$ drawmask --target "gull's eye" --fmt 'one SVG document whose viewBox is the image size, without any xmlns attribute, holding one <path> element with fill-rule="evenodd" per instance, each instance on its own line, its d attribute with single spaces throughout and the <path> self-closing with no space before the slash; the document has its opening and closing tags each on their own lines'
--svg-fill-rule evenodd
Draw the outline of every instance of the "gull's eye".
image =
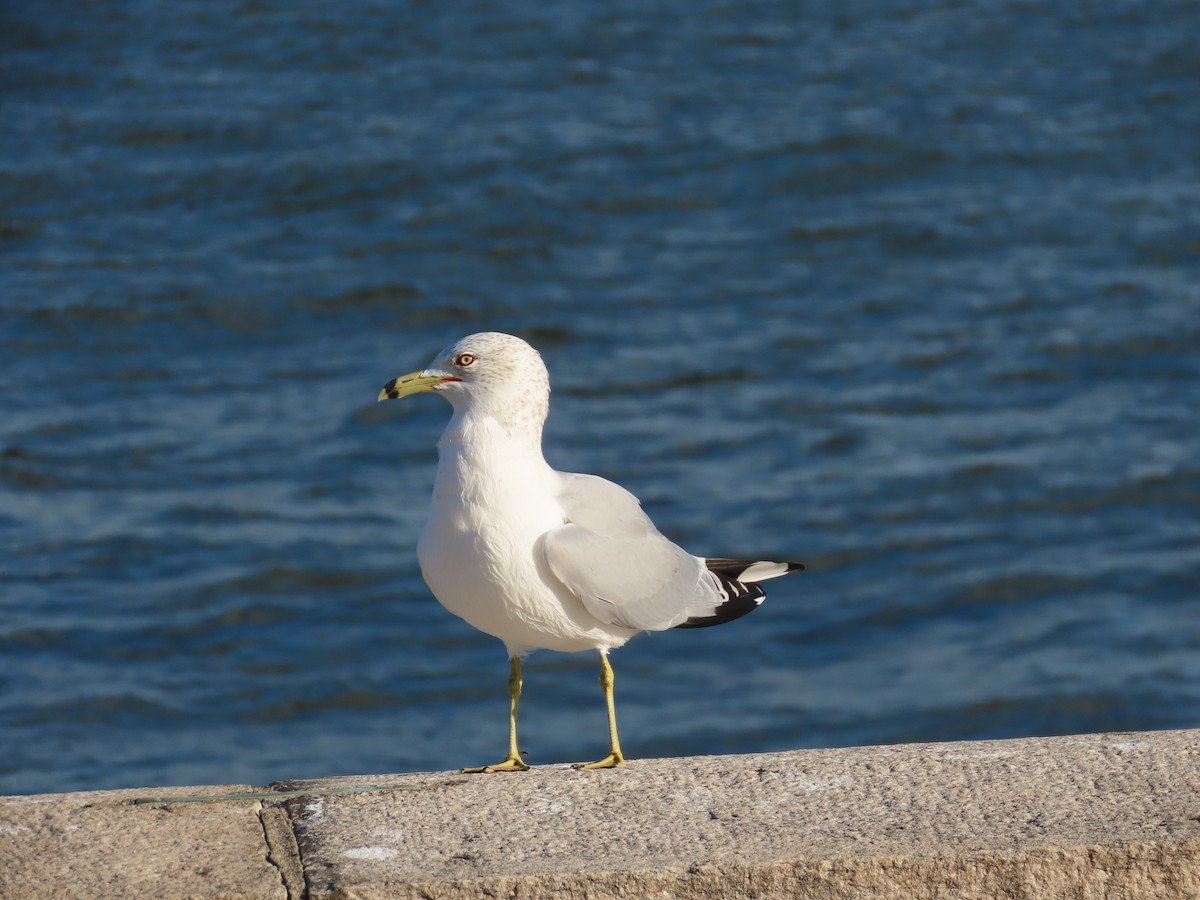
<svg viewBox="0 0 1200 900">
<path fill-rule="evenodd" d="M 455 365 L 462 367 L 470 366 L 476 359 L 475 355 L 468 353 L 458 354 L 455 360 Z"/>
</svg>

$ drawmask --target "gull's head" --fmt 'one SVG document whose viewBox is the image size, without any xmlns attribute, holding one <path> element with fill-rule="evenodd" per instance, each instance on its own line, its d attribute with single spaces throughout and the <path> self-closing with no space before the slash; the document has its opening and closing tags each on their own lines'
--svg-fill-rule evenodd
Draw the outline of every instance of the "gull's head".
<svg viewBox="0 0 1200 900">
<path fill-rule="evenodd" d="M 379 393 L 377 400 L 396 399 L 418 393 L 432 391 L 446 397 L 456 409 L 485 411 L 494 417 L 513 424 L 532 421 L 539 427 L 546 417 L 550 387 L 547 370 L 538 352 L 525 341 L 512 335 L 495 332 L 482 332 L 464 337 L 445 349 L 424 369 L 400 376 L 388 382 Z"/>
</svg>

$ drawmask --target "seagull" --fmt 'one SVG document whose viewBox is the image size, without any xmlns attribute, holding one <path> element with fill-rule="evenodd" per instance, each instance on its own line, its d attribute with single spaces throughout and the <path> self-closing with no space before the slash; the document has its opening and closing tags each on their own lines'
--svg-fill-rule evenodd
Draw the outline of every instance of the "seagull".
<svg viewBox="0 0 1200 900">
<path fill-rule="evenodd" d="M 574 766 L 583 769 L 621 768 L 627 763 L 619 742 L 609 653 L 640 632 L 711 626 L 734 620 L 756 609 L 766 596 L 759 582 L 804 569 L 798 562 L 697 557 L 660 534 L 633 494 L 600 476 L 554 471 L 543 457 L 542 434 L 549 407 L 549 375 L 539 353 L 525 341 L 508 333 L 486 332 L 466 336 L 442 351 L 427 368 L 389 380 L 376 399 L 393 400 L 424 392 L 438 393 L 452 404 L 453 414 L 438 443 L 439 458 L 430 515 L 416 547 L 421 571 L 432 593 L 448 611 L 504 643 L 510 662 L 507 685 L 510 711 L 507 754 L 501 763 L 462 770 L 465 774 L 527 771 L 518 742 L 518 708 L 522 685 L 521 660 L 537 648 L 565 652 L 598 651 L 609 734 L 609 753 L 598 761 Z"/>
</svg>

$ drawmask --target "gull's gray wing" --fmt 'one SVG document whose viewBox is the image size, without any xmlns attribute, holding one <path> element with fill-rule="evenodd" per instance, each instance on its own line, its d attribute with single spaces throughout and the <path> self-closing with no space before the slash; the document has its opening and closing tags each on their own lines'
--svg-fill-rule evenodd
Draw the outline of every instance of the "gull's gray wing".
<svg viewBox="0 0 1200 900">
<path fill-rule="evenodd" d="M 567 523 L 544 534 L 539 548 L 550 570 L 570 592 L 578 596 L 590 614 L 605 623 L 638 630 L 665 630 L 698 616 L 710 615 L 724 600 L 703 561 L 663 537 L 642 510 L 636 497 L 617 485 L 596 476 L 560 473 L 562 482 L 559 498 Z"/>
</svg>

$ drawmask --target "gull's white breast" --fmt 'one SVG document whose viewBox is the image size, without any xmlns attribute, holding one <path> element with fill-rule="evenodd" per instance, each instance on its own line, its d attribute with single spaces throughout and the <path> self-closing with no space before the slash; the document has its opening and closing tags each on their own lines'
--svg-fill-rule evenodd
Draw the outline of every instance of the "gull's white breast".
<svg viewBox="0 0 1200 900">
<path fill-rule="evenodd" d="M 459 444 L 442 445 L 430 517 L 418 544 L 418 557 L 424 578 L 441 605 L 476 628 L 505 642 L 511 656 L 539 648 L 568 652 L 590 649 L 618 647 L 636 632 L 600 622 L 549 572 L 538 542 L 545 533 L 564 524 L 563 509 L 557 498 L 561 477 L 544 462 L 539 453 L 534 457 L 506 450 L 503 440 L 481 442 L 489 449 L 485 458 Z"/>
</svg>

